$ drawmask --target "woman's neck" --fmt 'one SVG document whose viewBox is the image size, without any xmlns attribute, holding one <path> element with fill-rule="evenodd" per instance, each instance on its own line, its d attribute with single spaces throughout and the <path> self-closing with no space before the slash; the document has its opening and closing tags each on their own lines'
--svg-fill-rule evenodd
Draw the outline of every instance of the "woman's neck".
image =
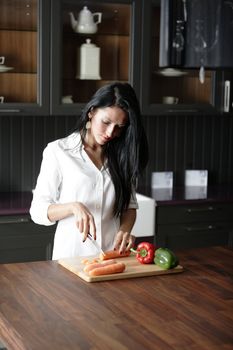
<svg viewBox="0 0 233 350">
<path fill-rule="evenodd" d="M 83 143 L 84 145 L 84 149 L 88 155 L 89 157 L 98 169 L 101 169 L 104 163 L 103 148 L 104 147 L 100 145 L 95 142 L 94 141 L 92 137 L 87 133 Z"/>
<path fill-rule="evenodd" d="M 84 141 L 84 148 L 89 148 L 93 150 L 101 149 L 103 147 L 97 143 L 91 134 L 89 130 L 88 130 L 85 136 Z"/>
</svg>

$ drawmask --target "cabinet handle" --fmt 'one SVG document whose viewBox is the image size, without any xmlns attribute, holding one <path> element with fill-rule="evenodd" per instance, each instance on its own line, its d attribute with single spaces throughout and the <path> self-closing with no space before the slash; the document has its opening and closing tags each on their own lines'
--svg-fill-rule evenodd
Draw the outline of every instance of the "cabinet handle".
<svg viewBox="0 0 233 350">
<path fill-rule="evenodd" d="M 208 231 L 220 229 L 221 228 L 216 228 L 218 227 L 211 225 L 207 225 L 209 226 L 197 227 L 185 227 L 185 230 L 189 232 L 193 232 L 197 231 L 195 232 L 202 231 Z"/>
<path fill-rule="evenodd" d="M 0 113 L 18 113 L 22 111 L 18 109 L 0 109 Z"/>
<path fill-rule="evenodd" d="M 188 208 L 187 211 L 188 213 L 201 212 L 208 212 L 213 211 L 218 209 L 213 207 L 214 206 L 208 206 L 210 207 L 200 208 Z"/>
<path fill-rule="evenodd" d="M 224 84 L 224 112 L 229 112 L 230 110 L 230 81 L 228 80 L 226 80 Z"/>
<path fill-rule="evenodd" d="M 196 113 L 201 111 L 198 109 L 167 109 L 166 112 L 173 113 Z"/>
<path fill-rule="evenodd" d="M 27 218 L 21 217 L 15 217 L 9 218 L 9 217 L 7 218 L 0 218 L 0 225 L 3 224 L 19 223 L 26 223 L 30 222 L 30 218 L 26 217 Z"/>
</svg>

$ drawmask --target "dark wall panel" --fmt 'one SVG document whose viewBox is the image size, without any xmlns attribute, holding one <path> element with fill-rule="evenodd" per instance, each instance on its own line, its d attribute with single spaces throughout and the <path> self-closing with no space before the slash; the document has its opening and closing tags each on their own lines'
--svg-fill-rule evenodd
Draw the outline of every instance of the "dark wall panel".
<svg viewBox="0 0 233 350">
<path fill-rule="evenodd" d="M 208 115 L 202 116 L 198 115 L 194 116 L 190 115 L 180 116 L 156 116 L 144 117 L 144 122 L 149 140 L 150 148 L 150 159 L 145 178 L 146 185 L 150 186 L 151 171 L 174 171 L 174 184 L 180 186 L 184 185 L 184 173 L 185 169 L 207 169 L 209 173 L 209 185 L 222 184 L 233 184 L 233 117 L 229 115 Z"/>
<path fill-rule="evenodd" d="M 233 184 L 233 117 L 229 115 L 209 116 L 174 115 L 170 116 L 149 116 L 143 118 L 149 142 L 150 152 L 150 159 L 146 173 L 140 184 L 150 186 L 151 171 L 174 171 L 174 185 L 183 185 L 185 169 L 207 169 L 209 173 L 209 184 Z M 48 142 L 67 135 L 75 125 L 76 117 L 72 116 L 22 117 L 18 116 L 0 116 L 0 191 L 29 191 L 34 188 L 40 167 L 43 149 Z"/>
<path fill-rule="evenodd" d="M 12 116 L 0 116 L 0 191 L 31 191 L 35 186 L 36 179 L 40 168 L 43 150 L 47 143 L 58 138 L 66 136 L 72 129 L 75 125 L 76 117 L 52 117 L 54 116 L 44 117 L 38 116 L 34 117 L 24 116 L 26 117 Z"/>
</svg>

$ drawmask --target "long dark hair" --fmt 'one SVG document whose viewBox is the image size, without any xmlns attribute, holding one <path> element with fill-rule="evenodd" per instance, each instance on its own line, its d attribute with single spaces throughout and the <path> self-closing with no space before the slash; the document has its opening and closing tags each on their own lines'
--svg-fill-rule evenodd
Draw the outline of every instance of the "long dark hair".
<svg viewBox="0 0 233 350">
<path fill-rule="evenodd" d="M 134 90 L 129 83 L 124 83 L 116 82 L 103 86 L 97 91 L 86 105 L 82 112 L 81 116 L 78 120 L 75 130 L 80 132 L 83 141 L 86 134 L 85 124 L 89 120 L 88 113 L 95 108 L 102 108 L 114 106 L 118 106 L 124 110 L 128 116 L 128 123 L 124 128 L 120 136 L 113 139 L 104 146 L 104 154 L 107 161 L 107 165 L 114 185 L 116 198 L 113 215 L 120 216 L 124 210 L 128 208 L 132 191 L 132 186 L 136 187 L 137 179 L 142 173 L 148 162 L 148 145 L 146 136 L 142 122 L 140 107 Z"/>
</svg>

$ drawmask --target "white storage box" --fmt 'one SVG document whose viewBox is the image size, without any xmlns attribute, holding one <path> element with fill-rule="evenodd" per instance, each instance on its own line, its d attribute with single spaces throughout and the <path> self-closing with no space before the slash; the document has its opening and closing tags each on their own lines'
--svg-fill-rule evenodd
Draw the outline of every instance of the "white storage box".
<svg viewBox="0 0 233 350">
<path fill-rule="evenodd" d="M 172 188 L 173 186 L 173 172 L 167 171 L 169 172 L 152 172 L 151 177 L 151 188 L 153 189 L 168 188 Z"/>
<path fill-rule="evenodd" d="M 185 186 L 199 186 L 199 187 L 203 186 L 207 186 L 208 180 L 208 170 L 186 170 L 185 173 Z"/>
</svg>

